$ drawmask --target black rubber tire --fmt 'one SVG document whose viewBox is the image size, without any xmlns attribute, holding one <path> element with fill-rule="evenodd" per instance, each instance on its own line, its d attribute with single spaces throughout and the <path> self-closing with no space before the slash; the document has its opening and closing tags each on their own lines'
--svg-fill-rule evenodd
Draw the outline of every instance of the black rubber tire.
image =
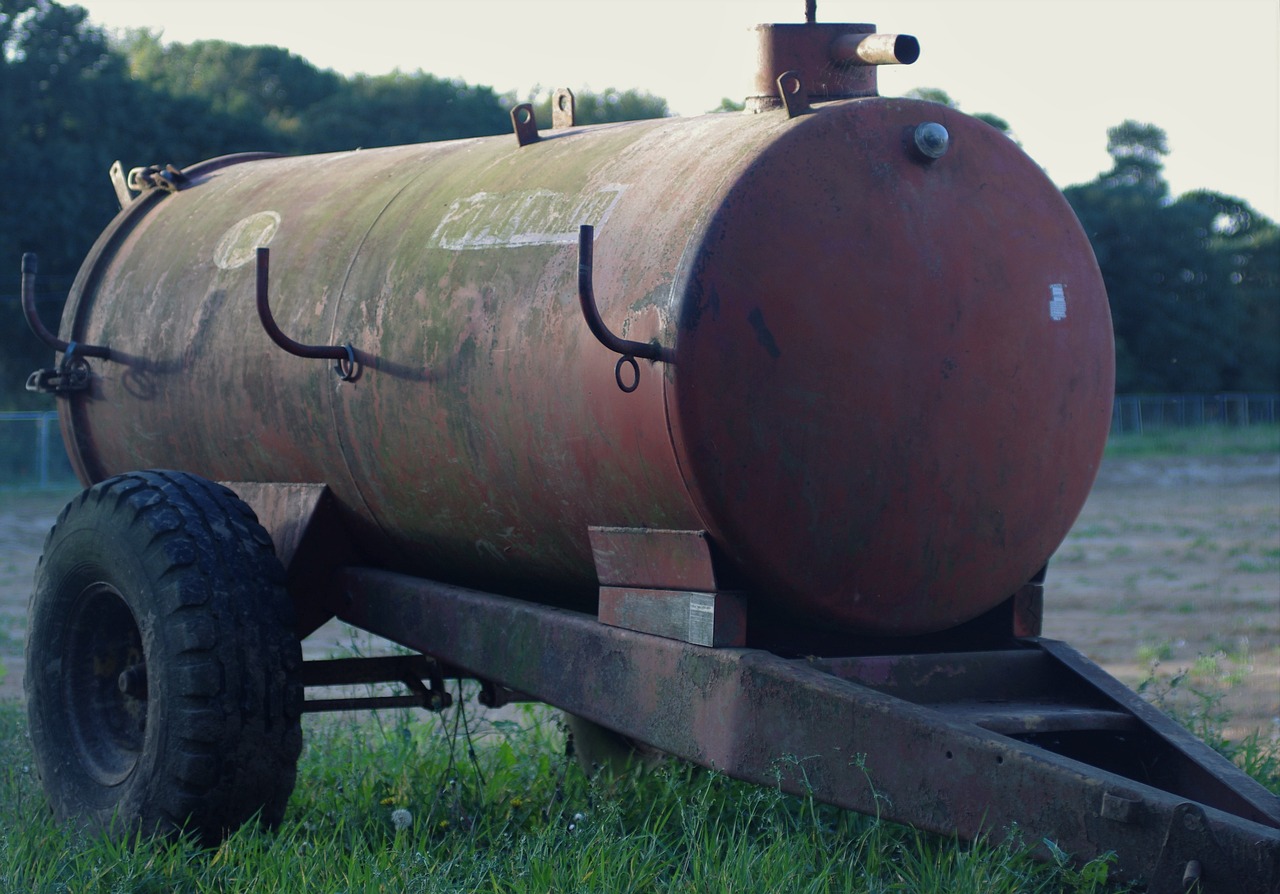
<svg viewBox="0 0 1280 894">
<path fill-rule="evenodd" d="M 280 822 L 294 784 L 301 745 L 301 648 L 292 623 L 292 608 L 270 538 L 249 507 L 226 488 L 185 472 L 146 471 L 117 476 L 84 491 L 64 509 L 47 539 L 35 578 L 27 633 L 25 686 L 35 764 L 55 816 L 112 838 L 189 831 L 211 844 L 258 814 L 269 826 Z"/>
</svg>

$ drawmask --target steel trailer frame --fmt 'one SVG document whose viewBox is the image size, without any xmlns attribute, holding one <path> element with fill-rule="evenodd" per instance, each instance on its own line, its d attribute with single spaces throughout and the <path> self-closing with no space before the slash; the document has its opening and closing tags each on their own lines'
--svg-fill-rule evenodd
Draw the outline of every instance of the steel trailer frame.
<svg viewBox="0 0 1280 894">
<path fill-rule="evenodd" d="M 984 834 L 999 839 L 1015 827 L 1025 839 L 1083 861 L 1114 852 L 1113 878 L 1145 883 L 1152 894 L 1196 889 L 1207 894 L 1269 894 L 1280 889 L 1280 799 L 1069 646 L 1039 637 L 1011 637 L 1006 647 L 966 652 L 787 658 L 761 649 L 709 647 L 613 626 L 586 614 L 371 568 L 348 566 L 338 572 L 341 620 L 426 654 L 450 669 L 554 705 L 665 752 L 740 779 L 812 795 L 824 802 L 969 840 Z"/>
</svg>

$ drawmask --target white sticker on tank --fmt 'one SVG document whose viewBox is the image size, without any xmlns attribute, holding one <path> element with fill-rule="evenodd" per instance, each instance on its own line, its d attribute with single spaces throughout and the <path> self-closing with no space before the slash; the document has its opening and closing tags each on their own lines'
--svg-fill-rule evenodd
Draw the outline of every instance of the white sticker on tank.
<svg viewBox="0 0 1280 894">
<path fill-rule="evenodd" d="M 498 193 L 482 192 L 456 200 L 450 205 L 432 237 L 430 245 L 450 251 L 577 243 L 579 226 L 586 224 L 600 227 L 607 221 L 626 186 L 621 184 L 611 184 L 588 194 L 569 194 L 542 189 Z"/>
<path fill-rule="evenodd" d="M 257 248 L 267 246 L 275 235 L 281 220 L 280 215 L 273 211 L 264 211 L 246 217 L 236 223 L 222 236 L 214 250 L 213 259 L 217 267 L 228 270 L 237 268 L 254 260 Z"/>
<path fill-rule="evenodd" d="M 1066 318 L 1067 310 L 1065 291 L 1064 284 L 1052 284 L 1050 287 L 1051 295 L 1049 303 L 1049 312 L 1051 320 L 1056 321 L 1060 321 Z"/>
</svg>

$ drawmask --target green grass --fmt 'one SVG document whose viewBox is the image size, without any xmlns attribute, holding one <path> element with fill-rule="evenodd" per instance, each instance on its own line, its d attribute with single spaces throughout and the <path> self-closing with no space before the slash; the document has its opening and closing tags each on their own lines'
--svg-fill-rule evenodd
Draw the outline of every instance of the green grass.
<svg viewBox="0 0 1280 894">
<path fill-rule="evenodd" d="M 676 764 L 635 776 L 589 778 L 565 756 L 562 735 L 547 715 L 531 712 L 480 740 L 417 713 L 362 715 L 354 719 L 310 718 L 298 782 L 285 822 L 273 832 L 247 825 L 218 848 L 201 848 L 189 839 L 140 841 L 126 847 L 92 839 L 53 821 L 31 769 L 24 713 L 16 705 L 0 705 L 0 744 L 8 758 L 0 769 L 0 893 L 301 892 L 689 892 L 910 892 L 914 894 L 1079 894 L 1108 891 L 1105 860 L 1074 869 L 1064 856 L 1047 863 L 1032 860 L 1030 846 L 986 840 L 960 843 Z M 1280 794 L 1280 744 L 1262 733 L 1227 742 L 1219 687 L 1225 663 L 1205 659 L 1174 678 L 1151 678 L 1142 691 L 1272 790 Z M 1280 426 L 1167 432 L 1111 439 L 1107 455 L 1140 457 L 1246 454 L 1280 451 Z M 50 501 L 48 493 L 9 494 L 4 499 Z M 1167 644 L 1147 645 L 1149 661 L 1164 657 Z"/>
<path fill-rule="evenodd" d="M 245 826 L 216 848 L 200 848 L 189 840 L 144 840 L 126 846 L 97 841 L 52 821 L 30 768 L 24 715 L 13 705 L 0 708 L 0 741 L 10 757 L 0 775 L 0 890 L 25 894 L 205 892 L 566 892 L 936 892 L 940 894 L 1069 894 L 1106 891 L 1107 861 L 1072 869 L 1063 855 L 1046 863 L 1033 860 L 1028 846 L 983 840 L 965 845 L 675 763 L 632 776 L 587 778 L 564 754 L 562 737 L 545 715 L 535 714 L 483 741 L 443 733 L 440 724 L 408 713 L 346 721 L 312 720 L 293 800 L 284 824 L 273 832 Z"/>
<path fill-rule="evenodd" d="M 1231 654 L 1221 651 L 1210 655 L 1201 655 L 1189 666 L 1170 674 L 1161 673 L 1159 658 L 1151 660 L 1147 675 L 1136 687 L 1137 692 L 1274 793 L 1280 796 L 1280 726 L 1273 726 L 1272 731 L 1254 730 L 1239 739 L 1228 738 L 1226 733 L 1231 717 L 1223 706 L 1227 690 L 1242 683 L 1248 660 L 1247 652 Z"/>
<path fill-rule="evenodd" d="M 1107 883 L 1108 860 L 1075 867 L 1056 850 L 1048 863 L 1032 859 L 1030 846 L 1014 841 L 961 843 L 675 763 L 642 773 L 588 778 L 565 753 L 562 731 L 546 709 L 527 709 L 517 720 L 492 723 L 484 736 L 455 712 L 440 719 L 408 712 L 310 718 L 298 782 L 285 822 L 275 831 L 247 825 L 216 848 L 200 847 L 188 838 L 110 844 L 53 821 L 31 768 L 24 711 L 12 703 L 0 705 L 0 742 L 8 758 L 0 772 L 0 891 L 28 894 L 167 894 L 171 892 L 513 892 L 840 892 L 846 894 L 1101 894 L 1119 889 Z M 1217 659 L 1165 678 L 1153 673 L 1140 690 L 1274 791 L 1280 792 L 1280 744 L 1259 733 L 1235 743 L 1225 740 Z"/>
<path fill-rule="evenodd" d="M 1155 429 L 1142 433 L 1128 433 L 1109 436 L 1104 454 L 1109 457 L 1150 458 L 1166 456 L 1215 456 L 1260 454 L 1280 452 L 1280 424 L 1264 424 L 1245 427 L 1227 427 L 1215 426 Z"/>
</svg>

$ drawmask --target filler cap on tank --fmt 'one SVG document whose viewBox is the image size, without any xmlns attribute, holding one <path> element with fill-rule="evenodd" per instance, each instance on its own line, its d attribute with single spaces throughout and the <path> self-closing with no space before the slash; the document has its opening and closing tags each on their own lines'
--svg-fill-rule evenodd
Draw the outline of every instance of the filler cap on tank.
<svg viewBox="0 0 1280 894">
<path fill-rule="evenodd" d="M 757 24 L 757 59 L 752 94 L 746 98 L 746 111 L 761 112 L 792 105 L 780 94 L 779 77 L 786 74 L 788 83 L 796 84 L 808 102 L 878 95 L 876 67 L 885 64 L 913 64 L 919 57 L 919 43 L 914 36 L 877 33 L 874 24 L 816 23 L 816 0 L 806 0 L 805 24 Z"/>
</svg>

